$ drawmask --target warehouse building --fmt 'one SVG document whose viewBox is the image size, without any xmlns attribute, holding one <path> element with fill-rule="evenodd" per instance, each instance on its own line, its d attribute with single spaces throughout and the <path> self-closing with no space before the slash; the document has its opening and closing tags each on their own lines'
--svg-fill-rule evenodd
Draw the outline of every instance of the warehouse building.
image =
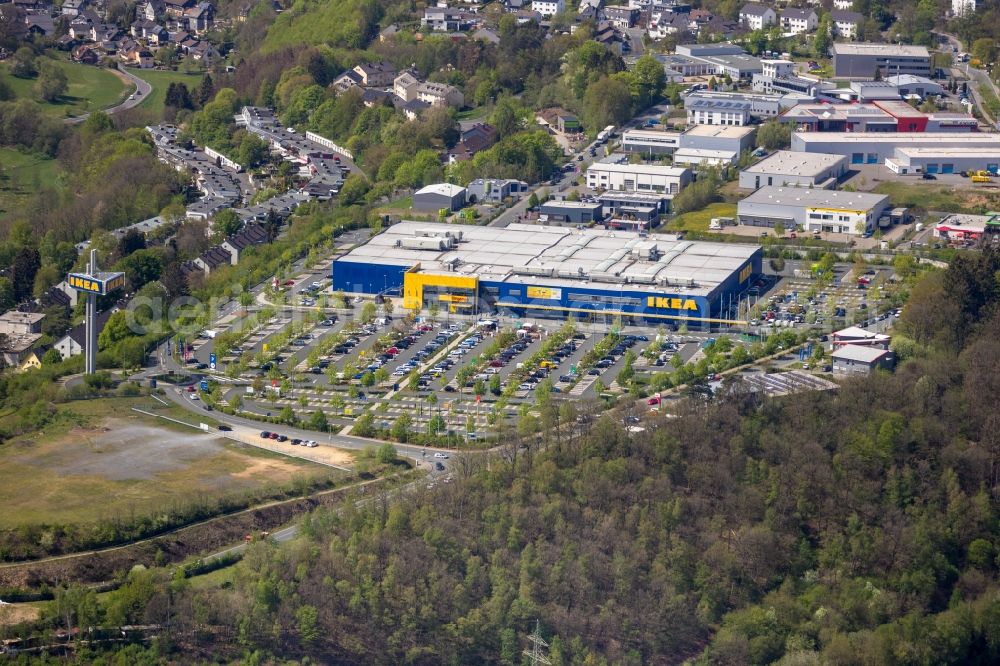
<svg viewBox="0 0 1000 666">
<path fill-rule="evenodd" d="M 691 182 L 692 176 L 688 169 L 670 166 L 637 164 L 621 164 L 598 162 L 587 168 L 587 186 L 594 190 L 610 190 L 632 192 L 653 192 L 671 194 L 676 194 Z"/>
<path fill-rule="evenodd" d="M 800 153 L 789 151 L 778 151 L 759 162 L 742 170 L 739 175 L 739 188 L 755 190 L 765 186 L 798 187 L 825 189 L 833 189 L 836 184 L 848 171 L 848 162 L 846 157 L 839 155 Z"/>
<path fill-rule="evenodd" d="M 435 212 L 444 209 L 450 211 L 458 211 L 466 205 L 467 193 L 466 188 L 457 185 L 446 183 L 427 185 L 414 193 L 412 206 L 414 210 Z"/>
<path fill-rule="evenodd" d="M 963 151 L 970 148 L 992 148 L 1000 151 L 1000 134 L 992 133 L 963 132 L 919 133 L 868 133 L 863 135 L 847 132 L 792 132 L 791 149 L 796 152 L 824 153 L 848 156 L 850 164 L 880 164 L 893 157 L 897 148 L 950 148 Z"/>
<path fill-rule="evenodd" d="M 735 102 L 748 103 L 749 116 L 754 119 L 766 119 L 776 117 L 784 110 L 801 103 L 814 102 L 814 98 L 801 95 L 772 95 L 760 93 L 730 92 L 706 90 L 699 90 L 686 94 L 685 99 L 685 108 L 698 101 L 719 102 Z"/>
<path fill-rule="evenodd" d="M 892 76 L 887 77 L 885 82 L 890 85 L 894 86 L 901 97 L 916 96 L 922 99 L 931 96 L 940 96 L 945 94 L 943 86 L 936 82 L 925 77 L 905 74 L 904 75 Z"/>
<path fill-rule="evenodd" d="M 993 173 L 1000 173 L 1000 146 L 993 148 L 953 148 L 945 146 L 941 147 L 901 147 L 896 149 L 893 156 L 885 160 L 886 166 L 893 172 L 901 175 L 940 174 L 962 173 L 983 170 Z"/>
<path fill-rule="evenodd" d="M 512 224 L 504 229 L 402 221 L 335 260 L 332 267 L 333 289 L 351 293 L 401 293 L 405 308 L 425 307 L 434 301 L 455 312 L 475 313 L 499 310 L 521 316 L 575 317 L 587 320 L 622 317 L 628 322 L 670 323 L 677 320 L 706 325 L 735 311 L 740 297 L 761 271 L 762 249 L 755 245 L 683 241 L 667 235 L 652 237 L 624 231 Z"/>
<path fill-rule="evenodd" d="M 737 216 L 739 224 L 771 228 L 780 223 L 786 230 L 800 228 L 810 232 L 822 232 L 861 235 L 872 231 L 878 220 L 889 207 L 889 198 L 885 195 L 855 192 L 764 186 L 738 203 Z"/>
<path fill-rule="evenodd" d="M 598 202 L 590 202 L 559 200 L 550 200 L 543 203 L 539 208 L 539 221 L 548 221 L 565 222 L 574 224 L 595 222 L 603 219 L 602 204 Z"/>
<path fill-rule="evenodd" d="M 851 326 L 844 329 L 834 332 L 832 336 L 832 348 L 834 349 L 846 345 L 856 345 L 867 346 L 884 350 L 889 348 L 891 341 L 891 336 L 881 333 L 874 332 L 855 326 Z"/>
<path fill-rule="evenodd" d="M 883 78 L 907 74 L 929 77 L 931 72 L 930 55 L 926 47 L 913 45 L 841 42 L 833 44 L 831 51 L 833 55 L 834 78 L 875 79 L 877 71 Z"/>
<path fill-rule="evenodd" d="M 658 130 L 630 129 L 622 133 L 621 149 L 628 153 L 641 153 L 649 156 L 656 155 L 672 155 L 680 145 L 681 133 Z"/>
<path fill-rule="evenodd" d="M 892 351 L 873 347 L 849 344 L 841 347 L 831 354 L 832 364 L 832 370 L 835 375 L 869 375 L 879 368 L 889 370 L 893 369 L 895 358 Z"/>
</svg>

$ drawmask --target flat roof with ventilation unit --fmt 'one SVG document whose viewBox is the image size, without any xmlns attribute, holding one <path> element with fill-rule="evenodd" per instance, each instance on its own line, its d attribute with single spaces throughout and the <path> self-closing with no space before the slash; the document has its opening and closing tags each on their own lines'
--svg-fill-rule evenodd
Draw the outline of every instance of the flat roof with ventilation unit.
<svg viewBox="0 0 1000 666">
<path fill-rule="evenodd" d="M 668 234 L 647 236 L 628 231 L 512 224 L 504 228 L 454 225 L 404 221 L 395 225 L 339 258 L 338 262 L 412 268 L 418 266 L 420 272 L 475 276 L 488 281 L 573 287 L 595 282 L 607 289 L 609 281 L 621 285 L 654 283 L 684 294 L 707 296 L 729 279 L 761 250 L 757 245 L 686 241 Z M 462 232 L 462 238 L 449 248 L 428 243 L 426 247 L 405 247 L 413 242 L 404 239 L 427 238 L 426 232 L 434 230 Z"/>
</svg>

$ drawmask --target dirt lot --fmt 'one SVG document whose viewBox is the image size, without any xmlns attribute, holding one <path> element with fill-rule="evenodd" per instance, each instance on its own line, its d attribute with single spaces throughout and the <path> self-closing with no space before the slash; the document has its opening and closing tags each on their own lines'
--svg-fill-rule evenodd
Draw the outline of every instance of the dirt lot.
<svg viewBox="0 0 1000 666">
<path fill-rule="evenodd" d="M 0 513 L 0 529 L 31 523 L 82 522 L 148 512 L 175 503 L 186 502 L 191 496 L 235 492 L 260 486 L 285 483 L 297 475 L 324 475 L 332 472 L 329 468 L 247 447 L 192 430 L 166 429 L 138 415 L 131 417 L 117 416 L 100 420 L 87 427 L 77 427 L 61 435 L 16 441 L 0 448 L 0 504 L 6 509 Z"/>
<path fill-rule="evenodd" d="M 39 618 L 41 609 L 36 603 L 23 603 L 21 604 L 8 604 L 0 605 L 0 627 L 15 625 L 24 622 L 36 621 Z"/>
</svg>

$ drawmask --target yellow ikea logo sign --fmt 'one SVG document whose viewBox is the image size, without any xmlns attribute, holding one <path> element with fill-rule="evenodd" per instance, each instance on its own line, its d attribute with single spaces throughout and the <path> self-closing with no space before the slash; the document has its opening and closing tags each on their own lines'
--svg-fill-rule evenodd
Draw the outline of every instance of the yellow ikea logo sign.
<svg viewBox="0 0 1000 666">
<path fill-rule="evenodd" d="M 691 299 L 686 299 L 648 296 L 647 299 L 647 307 L 652 308 L 665 309 L 698 311 L 698 307 L 695 301 Z"/>
<path fill-rule="evenodd" d="M 753 270 L 752 264 L 749 264 L 741 270 L 739 276 L 739 282 L 741 283 L 745 281 L 751 277 Z"/>
<path fill-rule="evenodd" d="M 80 276 L 70 275 L 68 281 L 70 286 L 76 289 L 96 293 L 101 293 L 101 285 L 98 281 L 92 280 Z"/>
<path fill-rule="evenodd" d="M 116 275 L 107 280 L 101 280 L 93 279 L 88 276 L 75 274 L 70 274 L 67 279 L 69 286 L 77 290 L 103 295 L 124 285 L 125 281 L 123 274 Z"/>
</svg>

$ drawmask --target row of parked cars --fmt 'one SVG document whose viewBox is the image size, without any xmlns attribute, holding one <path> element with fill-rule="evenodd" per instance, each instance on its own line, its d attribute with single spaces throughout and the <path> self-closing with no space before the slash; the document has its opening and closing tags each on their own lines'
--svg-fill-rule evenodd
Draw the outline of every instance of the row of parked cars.
<svg viewBox="0 0 1000 666">
<path fill-rule="evenodd" d="M 437 352 L 443 346 L 458 334 L 458 325 L 453 325 L 446 329 L 441 331 L 421 349 L 417 351 L 411 359 L 395 368 L 391 375 L 395 377 L 403 377 L 419 367 L 420 363 Z M 415 343 L 423 334 L 434 330 L 431 325 L 423 324 L 416 331 L 400 341 L 408 347 Z M 421 386 L 426 386 L 432 378 L 428 373 L 420 378 Z M 440 363 L 435 368 L 441 367 Z M 451 363 L 447 367 L 451 367 Z"/>
<path fill-rule="evenodd" d="M 318 442 L 314 440 L 294 438 L 289 438 L 285 435 L 269 431 L 263 431 L 259 434 L 262 439 L 268 439 L 277 441 L 282 443 L 287 442 L 292 445 L 300 445 L 313 448 L 318 446 Z"/>
</svg>

